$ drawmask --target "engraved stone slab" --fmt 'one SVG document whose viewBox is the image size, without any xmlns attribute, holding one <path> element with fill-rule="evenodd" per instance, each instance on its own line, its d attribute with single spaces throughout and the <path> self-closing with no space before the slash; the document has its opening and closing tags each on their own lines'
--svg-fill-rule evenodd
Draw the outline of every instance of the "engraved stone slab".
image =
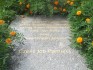
<svg viewBox="0 0 93 70">
<path fill-rule="evenodd" d="M 32 17 L 24 17 L 26 18 L 17 17 L 17 19 L 12 22 L 11 27 L 16 29 L 17 31 L 18 29 L 18 32 L 22 33 L 26 39 L 25 42 L 24 40 L 25 45 L 21 45 L 19 50 L 16 51 L 18 52 L 17 55 L 13 58 L 17 58 L 18 59 L 18 63 L 19 63 L 18 67 L 15 65 L 13 65 L 13 70 L 88 70 L 86 66 L 84 58 L 82 57 L 81 56 L 75 49 L 70 48 L 70 40 L 69 42 L 70 36 L 70 30 L 69 25 L 67 19 L 60 17 L 55 16 L 50 18 L 47 18 L 43 16 L 44 17 L 40 16 L 36 16 Z M 18 56 L 18 54 L 20 54 L 21 52 L 21 56 Z"/>
</svg>

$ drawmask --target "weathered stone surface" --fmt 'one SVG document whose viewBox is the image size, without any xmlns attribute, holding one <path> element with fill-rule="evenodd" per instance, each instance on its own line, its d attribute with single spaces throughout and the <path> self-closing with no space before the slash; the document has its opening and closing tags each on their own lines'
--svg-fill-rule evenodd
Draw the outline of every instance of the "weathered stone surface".
<svg viewBox="0 0 93 70">
<path fill-rule="evenodd" d="M 14 21 L 12 22 L 11 27 L 16 29 L 17 31 L 18 29 L 18 32 L 22 33 L 26 39 L 24 43 L 25 43 L 25 45 L 21 45 L 19 50 L 17 50 L 17 54 L 14 58 L 16 58 L 18 59 L 18 63 L 19 63 L 18 67 L 15 65 L 13 65 L 13 70 L 88 70 L 86 66 L 84 58 L 79 55 L 79 53 L 74 49 L 70 48 L 70 40 L 69 42 L 70 36 L 70 31 L 67 19 L 55 16 L 56 17 L 48 18 L 40 16 L 36 17 L 36 16 L 32 17 L 27 17 L 23 18 L 19 17 Z M 19 55 L 18 54 L 20 54 L 21 52 L 21 56 Z"/>
</svg>

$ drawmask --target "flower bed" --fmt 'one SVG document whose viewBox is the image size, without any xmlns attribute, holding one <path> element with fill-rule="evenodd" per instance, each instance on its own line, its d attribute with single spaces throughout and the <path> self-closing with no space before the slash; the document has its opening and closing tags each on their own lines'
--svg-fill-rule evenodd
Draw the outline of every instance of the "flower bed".
<svg viewBox="0 0 93 70">
<path fill-rule="evenodd" d="M 9 63 L 11 62 L 11 55 L 13 51 L 14 46 L 15 47 L 13 43 L 12 45 L 12 42 L 16 42 L 17 40 L 15 39 L 19 39 L 19 33 L 16 33 L 14 29 L 13 31 L 13 29 L 9 27 L 10 22 L 14 19 L 16 14 L 15 15 L 16 12 L 11 9 L 12 6 L 14 2 L 14 0 L 9 0 L 11 1 L 3 0 L 5 1 L 0 0 L 0 70 L 9 70 L 9 65 L 10 67 Z"/>
<path fill-rule="evenodd" d="M 0 34 L 0 47 L 1 45 L 0 50 L 0 70 L 9 70 L 8 67 L 8 63 L 11 58 L 10 53 L 11 53 L 12 45 L 12 41 L 14 41 L 17 37 L 16 38 L 17 34 L 17 33 L 10 28 L 8 27 L 10 23 L 15 17 L 15 15 L 24 15 L 22 14 L 29 15 L 44 15 L 48 16 L 57 15 L 55 14 L 65 16 L 69 15 L 68 16 L 68 18 L 70 22 L 72 34 L 72 42 L 71 46 L 75 48 L 80 50 L 80 51 L 86 58 L 87 63 L 89 68 L 92 70 L 93 70 L 93 52 L 92 54 L 93 50 L 93 33 L 92 28 L 93 30 L 93 23 L 92 25 L 93 19 L 92 21 L 93 17 L 93 11 L 92 13 L 93 7 L 92 9 L 93 4 L 92 0 L 82 0 L 84 1 L 80 0 L 8 0 L 10 1 L 4 0 L 4 1 L 0 1 L 0 31 L 1 29 Z"/>
<path fill-rule="evenodd" d="M 69 15 L 70 24 L 71 24 L 72 38 L 72 45 L 70 46 L 74 46 L 72 47 L 79 49 L 81 52 L 86 58 L 88 66 L 93 70 L 93 65 L 92 67 L 93 63 L 93 38 L 92 40 L 93 34 L 93 30 L 92 32 L 93 26 L 93 19 L 92 21 L 93 17 L 93 11 L 92 13 L 93 7 L 92 8 L 93 4 L 93 1 L 84 1 L 81 6 L 76 9 L 72 10 L 72 11 Z"/>
<path fill-rule="evenodd" d="M 17 38 L 17 33 L 15 31 L 8 27 L 8 26 L 5 22 L 4 20 L 0 20 L 0 70 L 10 70 L 8 68 L 8 64 L 11 58 L 10 54 L 11 54 L 13 46 L 12 42 Z"/>
</svg>

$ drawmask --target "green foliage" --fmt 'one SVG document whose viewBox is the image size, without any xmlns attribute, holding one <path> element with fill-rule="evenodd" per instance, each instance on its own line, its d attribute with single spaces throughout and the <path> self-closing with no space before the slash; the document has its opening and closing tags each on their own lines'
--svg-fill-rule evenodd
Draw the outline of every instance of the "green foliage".
<svg viewBox="0 0 93 70">
<path fill-rule="evenodd" d="M 2 0 L 4 1 L 0 0 L 0 19 L 2 19 L 8 23 L 10 23 L 15 17 L 15 11 L 12 10 L 11 7 L 14 2 L 14 0 L 6 1 L 8 0 Z"/>
<path fill-rule="evenodd" d="M 1 1 L 3 0 L 0 0 L 0 70 L 9 70 L 9 65 L 11 57 L 10 55 L 11 55 L 12 48 L 12 44 L 7 44 L 6 41 L 7 38 L 10 38 L 12 41 L 18 37 L 16 36 L 14 37 L 10 36 L 10 32 L 13 31 L 12 29 L 8 27 L 9 25 L 7 24 L 11 24 L 10 23 L 15 17 L 16 12 L 12 9 L 12 8 L 14 1 L 15 0 L 8 0 L 10 1 L 5 0 Z M 3 25 L 1 20 L 4 20 L 5 22 Z"/>
<path fill-rule="evenodd" d="M 9 70 L 10 65 L 9 64 L 11 61 L 11 55 L 13 51 L 13 49 L 15 46 L 13 45 L 16 45 L 11 42 L 20 42 L 22 38 L 23 41 L 22 35 L 21 37 L 21 34 L 15 32 L 15 30 L 11 29 L 8 24 L 5 23 L 1 24 L 1 19 L 0 21 L 0 70 Z M 16 34 L 13 33 L 14 31 L 15 33 Z M 12 32 L 12 33 L 11 34 L 11 32 Z"/>
<path fill-rule="evenodd" d="M 4 10 L 0 10 L 0 19 L 2 19 L 6 21 L 8 23 L 10 23 L 15 17 L 15 12 L 12 10 L 6 10 L 2 9 Z"/>
<path fill-rule="evenodd" d="M 18 14 L 22 14 L 33 15 L 37 15 L 35 14 L 39 15 L 43 15 L 50 16 L 54 14 L 58 14 L 59 13 L 60 15 L 60 11 L 61 12 L 59 8 L 62 6 L 64 5 L 62 4 L 66 1 L 65 0 L 61 0 L 57 1 L 60 3 L 58 5 L 54 5 L 54 2 L 57 0 L 35 0 L 37 1 L 33 0 L 28 0 L 26 1 L 22 0 L 18 0 L 20 1 L 16 2 L 16 7 L 15 8 L 13 7 L 17 12 Z M 30 7 L 28 9 L 27 6 L 29 3 Z M 54 7 L 57 7 L 57 10 L 54 10 Z M 32 13 L 33 14 L 30 13 L 31 11 Z M 21 1 L 21 5 L 20 3 Z"/>
<path fill-rule="evenodd" d="M 0 25 L 0 70 L 8 70 L 7 61 L 9 60 L 10 56 L 9 57 L 10 53 L 10 48 L 8 44 L 6 44 L 5 40 L 8 38 L 10 38 L 9 33 L 11 30 L 12 29 L 6 28 L 9 26 L 6 24 L 2 24 L 4 25 Z"/>
<path fill-rule="evenodd" d="M 92 13 L 93 7 L 92 8 L 93 4 L 93 1 L 89 0 L 91 1 L 83 1 L 81 6 L 76 9 L 73 9 L 71 13 L 70 15 L 69 13 L 69 18 L 71 27 L 72 35 L 72 46 L 78 49 L 80 49 L 85 56 L 86 57 L 89 68 L 91 68 L 93 70 L 93 66 L 92 68 L 93 62 L 93 54 L 92 56 L 93 48 L 93 30 L 92 32 L 93 28 L 93 23 L 92 25 L 93 21 L 93 11 Z M 82 44 L 78 43 L 77 40 L 78 37 L 82 37 L 83 39 L 83 40 Z M 82 13 L 82 14 L 78 16 L 76 15 L 77 11 L 81 11 Z M 90 22 L 89 23 L 85 20 L 88 18 L 90 19 Z"/>
<path fill-rule="evenodd" d="M 0 9 L 9 9 L 12 4 L 14 0 L 8 0 L 10 1 L 5 0 L 1 1 L 3 0 L 0 0 Z"/>
<path fill-rule="evenodd" d="M 86 58 L 88 66 L 91 70 L 93 70 L 93 53 L 92 55 L 93 49 L 93 30 L 92 32 L 93 28 L 93 11 L 92 13 L 93 7 L 93 2 L 92 0 L 8 0 L 10 1 L 6 0 L 0 0 L 0 20 L 4 20 L 5 22 L 9 24 L 15 17 L 17 15 L 24 15 L 22 14 L 31 15 L 42 15 L 51 16 L 56 14 L 59 15 L 57 14 L 64 16 L 68 15 L 69 13 L 69 17 L 68 18 L 70 22 L 71 28 L 72 34 L 71 32 L 72 42 L 71 46 L 73 46 L 75 48 L 80 50 Z M 11 57 L 10 55 L 11 51 L 11 45 L 12 47 L 11 43 L 10 45 L 5 42 L 5 41 L 7 38 L 11 38 L 11 40 L 18 39 L 20 38 L 18 37 L 11 37 L 9 33 L 13 30 L 7 26 L 9 25 L 5 24 L 4 25 L 0 25 L 0 70 L 9 70 L 8 67 L 8 61 L 9 61 Z M 78 43 L 77 40 L 78 37 L 82 37 L 83 38 L 83 42 L 82 43 Z M 81 11 L 81 15 L 78 16 L 77 13 L 79 11 Z M 90 19 L 90 22 L 89 23 L 85 20 L 88 18 Z M 55 4 L 56 1 L 59 2 Z M 69 3 L 67 2 L 70 1 Z"/>
<path fill-rule="evenodd" d="M 56 14 L 65 15 L 67 15 L 69 12 L 70 14 L 70 12 L 73 8 L 77 8 L 81 3 L 81 1 L 79 0 L 80 1 L 76 0 L 72 1 L 69 2 L 74 2 L 74 4 L 73 5 L 69 5 L 66 0 L 18 0 L 20 1 L 15 1 L 14 5 L 13 3 L 12 9 L 16 11 L 18 15 L 19 14 L 20 15 L 21 14 L 34 15 L 38 14 L 41 15 L 48 15 L 48 16 Z M 53 2 L 58 1 L 58 5 L 53 4 L 55 3 Z M 30 7 L 28 8 L 26 7 L 29 3 Z M 63 9 L 67 9 L 66 10 L 64 13 Z M 30 12 L 31 10 L 32 14 L 30 14 Z M 54 9 L 55 6 L 57 9 Z"/>
</svg>

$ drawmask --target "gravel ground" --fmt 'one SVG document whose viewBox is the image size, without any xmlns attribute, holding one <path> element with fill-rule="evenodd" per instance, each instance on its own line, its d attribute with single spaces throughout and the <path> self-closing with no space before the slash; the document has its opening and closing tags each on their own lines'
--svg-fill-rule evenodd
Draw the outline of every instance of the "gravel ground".
<svg viewBox="0 0 93 70">
<path fill-rule="evenodd" d="M 17 52 L 13 57 L 13 58 L 16 63 L 12 65 L 13 69 L 11 70 L 88 70 L 85 63 L 85 59 L 74 49 L 70 48 L 70 40 L 69 42 L 70 36 L 70 31 L 67 19 L 60 17 L 55 16 L 50 18 L 47 17 L 47 18 L 43 16 L 39 16 L 27 17 L 26 16 L 23 18 L 19 16 L 18 18 L 11 23 L 11 27 L 17 30 L 25 36 L 23 37 L 27 40 L 24 41 L 24 45 L 20 45 L 16 48 L 20 48 L 15 51 Z"/>
</svg>

